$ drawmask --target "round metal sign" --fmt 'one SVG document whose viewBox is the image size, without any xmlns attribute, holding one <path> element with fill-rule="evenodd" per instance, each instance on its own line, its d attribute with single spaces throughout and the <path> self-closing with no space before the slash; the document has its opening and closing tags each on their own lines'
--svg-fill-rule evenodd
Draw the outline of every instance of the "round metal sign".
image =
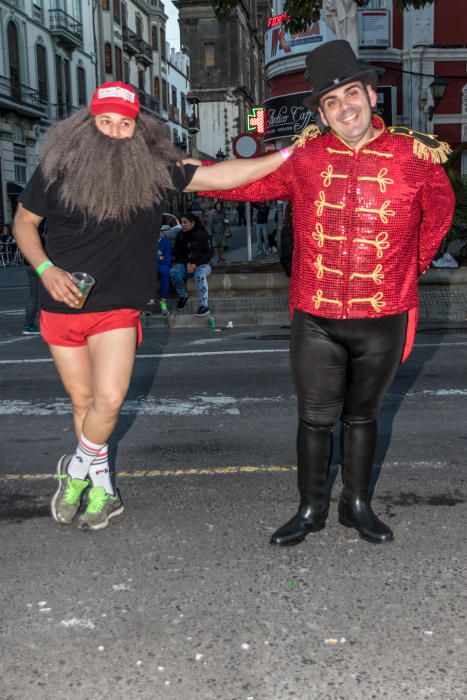
<svg viewBox="0 0 467 700">
<path fill-rule="evenodd" d="M 258 139 L 252 134 L 245 132 L 234 138 L 232 142 L 233 152 L 237 158 L 251 158 L 259 154 L 260 146 Z"/>
</svg>

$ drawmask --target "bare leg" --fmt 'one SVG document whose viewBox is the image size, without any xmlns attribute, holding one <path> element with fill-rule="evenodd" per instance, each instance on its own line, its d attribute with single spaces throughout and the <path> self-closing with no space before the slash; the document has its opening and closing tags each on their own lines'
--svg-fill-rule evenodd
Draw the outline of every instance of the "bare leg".
<svg viewBox="0 0 467 700">
<path fill-rule="evenodd" d="M 121 406 L 128 389 L 135 357 L 137 332 L 136 328 L 124 328 L 109 331 L 90 337 L 87 346 L 74 348 L 51 346 L 50 349 L 65 389 L 71 398 L 75 430 L 78 440 L 82 433 L 92 442 L 98 444 L 105 443 L 115 427 Z"/>
</svg>

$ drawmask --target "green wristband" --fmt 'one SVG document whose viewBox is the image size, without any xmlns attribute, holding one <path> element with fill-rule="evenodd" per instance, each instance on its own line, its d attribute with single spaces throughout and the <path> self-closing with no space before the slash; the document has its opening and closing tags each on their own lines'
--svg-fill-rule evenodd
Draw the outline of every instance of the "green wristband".
<svg viewBox="0 0 467 700">
<path fill-rule="evenodd" d="M 53 266 L 53 264 L 50 260 L 46 260 L 40 265 L 36 268 L 35 269 L 36 274 L 40 277 L 46 269 L 52 266 Z"/>
</svg>

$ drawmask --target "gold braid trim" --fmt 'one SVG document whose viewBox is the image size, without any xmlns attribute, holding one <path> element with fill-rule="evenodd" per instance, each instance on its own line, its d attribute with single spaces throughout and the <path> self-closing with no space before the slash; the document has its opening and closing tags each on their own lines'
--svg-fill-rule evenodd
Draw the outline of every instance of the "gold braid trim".
<svg viewBox="0 0 467 700">
<path fill-rule="evenodd" d="M 314 124 L 312 124 L 307 127 L 299 134 L 295 135 L 292 139 L 296 147 L 304 147 L 307 141 L 315 138 L 321 135 L 321 130 Z"/>
<path fill-rule="evenodd" d="M 448 143 L 444 142 L 438 141 L 435 135 L 416 131 L 403 126 L 394 126 L 387 128 L 390 134 L 409 137 L 413 139 L 413 152 L 418 158 L 428 160 L 435 164 L 442 164 L 447 160 L 452 151 Z"/>
</svg>

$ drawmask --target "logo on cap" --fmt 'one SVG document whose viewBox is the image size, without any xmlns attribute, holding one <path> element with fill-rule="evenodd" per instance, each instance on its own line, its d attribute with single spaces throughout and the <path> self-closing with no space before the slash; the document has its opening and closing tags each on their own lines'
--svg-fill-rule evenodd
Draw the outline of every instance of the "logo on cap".
<svg viewBox="0 0 467 700">
<path fill-rule="evenodd" d="M 122 99 L 127 100 L 132 103 L 136 102 L 135 101 L 135 94 L 132 92 L 122 87 L 118 86 L 113 87 L 99 88 L 98 91 L 98 99 L 103 99 L 110 98 L 114 97 Z"/>
</svg>

